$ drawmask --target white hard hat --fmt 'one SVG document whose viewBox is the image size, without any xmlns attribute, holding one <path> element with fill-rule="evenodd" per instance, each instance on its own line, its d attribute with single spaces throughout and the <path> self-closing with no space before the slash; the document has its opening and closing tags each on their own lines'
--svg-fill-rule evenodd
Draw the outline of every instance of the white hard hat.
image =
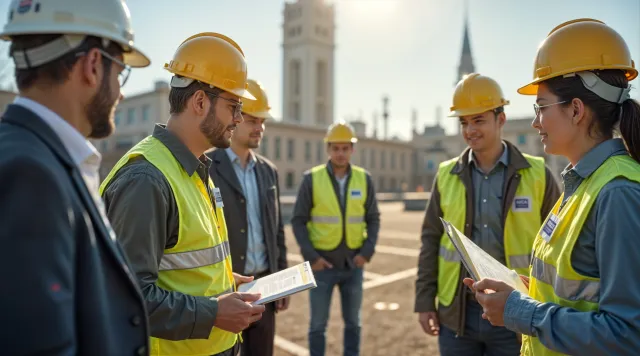
<svg viewBox="0 0 640 356">
<path fill-rule="evenodd" d="M 150 63 L 149 58 L 134 46 L 134 35 L 131 25 L 131 19 L 129 9 L 123 0 L 12 0 L 9 9 L 8 21 L 0 34 L 0 39 L 10 41 L 12 36 L 21 35 L 52 34 L 60 34 L 64 36 L 38 47 L 22 51 L 15 51 L 12 55 L 17 68 L 26 68 L 38 66 L 51 61 L 78 47 L 87 35 L 94 36 L 117 43 L 124 49 L 124 63 L 132 67 L 147 67 Z"/>
</svg>

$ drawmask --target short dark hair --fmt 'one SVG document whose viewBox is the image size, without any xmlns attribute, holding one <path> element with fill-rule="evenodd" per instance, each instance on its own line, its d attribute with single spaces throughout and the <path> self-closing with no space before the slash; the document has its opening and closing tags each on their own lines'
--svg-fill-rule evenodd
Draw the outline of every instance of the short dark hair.
<svg viewBox="0 0 640 356">
<path fill-rule="evenodd" d="M 19 90 L 25 90 L 31 87 L 38 81 L 43 81 L 51 85 L 59 85 L 68 80 L 70 72 L 79 59 L 78 52 L 86 52 L 93 48 L 100 48 L 112 55 L 117 55 L 123 52 L 121 47 L 112 41 L 107 48 L 103 48 L 102 39 L 92 36 L 87 36 L 80 46 L 56 59 L 42 65 L 33 68 L 21 69 L 15 68 L 15 78 L 17 86 Z M 13 36 L 10 48 L 10 54 L 18 50 L 26 50 L 37 47 L 54 40 L 61 36 L 60 34 L 48 34 L 46 35 L 25 35 Z M 106 64 L 111 62 L 109 59 L 103 56 L 103 60 L 106 68 Z"/>
<path fill-rule="evenodd" d="M 224 91 L 216 87 L 210 88 L 208 85 L 198 81 L 194 81 L 185 88 L 181 88 L 171 87 L 168 98 L 170 109 L 170 114 L 179 114 L 183 112 L 189 99 L 199 90 L 201 90 L 207 93 L 212 105 L 215 104 L 216 96 Z"/>
<path fill-rule="evenodd" d="M 580 99 L 593 113 L 593 117 L 588 129 L 590 134 L 607 139 L 612 138 L 615 126 L 619 123 L 620 132 L 627 146 L 629 153 L 636 161 L 640 161 L 640 105 L 634 99 L 629 99 L 620 104 L 605 100 L 586 88 L 578 75 L 567 77 L 560 76 L 548 80 L 544 82 L 552 93 L 565 103 L 559 105 L 569 106 L 574 98 Z M 593 71 L 602 81 L 619 88 L 625 88 L 629 85 L 625 74 L 622 70 L 610 69 L 612 70 L 603 70 Z M 619 114 L 622 109 L 622 115 Z"/>
</svg>

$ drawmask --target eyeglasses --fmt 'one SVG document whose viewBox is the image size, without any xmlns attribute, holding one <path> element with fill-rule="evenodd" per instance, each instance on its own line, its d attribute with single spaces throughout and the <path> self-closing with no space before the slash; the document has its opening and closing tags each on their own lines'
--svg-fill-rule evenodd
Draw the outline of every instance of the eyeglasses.
<svg viewBox="0 0 640 356">
<path fill-rule="evenodd" d="M 558 102 L 541 106 L 536 103 L 533 104 L 534 109 L 536 117 L 538 117 L 540 114 L 541 109 L 547 107 L 556 105 L 566 103 L 566 101 L 560 101 L 562 102 Z"/>
<path fill-rule="evenodd" d="M 239 116 L 241 116 L 243 104 L 244 103 L 234 100 L 223 97 L 218 94 L 212 93 L 205 90 L 205 94 L 206 93 L 212 97 L 214 97 L 222 99 L 227 101 L 233 104 L 233 117 L 235 118 Z"/>
<path fill-rule="evenodd" d="M 98 48 L 98 50 L 101 54 L 104 57 L 117 64 L 123 68 L 121 72 L 118 75 L 118 79 L 120 87 L 123 87 L 127 81 L 130 75 L 131 67 L 127 65 L 123 62 L 114 57 L 103 50 Z M 76 53 L 76 56 L 80 56 L 87 55 L 85 51 Z"/>
</svg>

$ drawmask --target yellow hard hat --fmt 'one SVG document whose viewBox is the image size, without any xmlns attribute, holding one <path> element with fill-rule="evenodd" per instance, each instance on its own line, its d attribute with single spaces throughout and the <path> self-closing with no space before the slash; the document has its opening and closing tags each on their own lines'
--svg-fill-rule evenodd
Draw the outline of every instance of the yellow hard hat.
<svg viewBox="0 0 640 356">
<path fill-rule="evenodd" d="M 455 89 L 453 97 L 453 104 L 450 109 L 449 117 L 458 117 L 479 114 L 509 104 L 509 101 L 504 98 L 502 90 L 496 81 L 488 77 L 476 73 L 472 73 L 462 78 L 458 83 Z"/>
<path fill-rule="evenodd" d="M 248 90 L 256 99 L 256 100 L 243 103 L 243 113 L 259 118 L 266 119 L 272 119 L 273 117 L 270 111 L 271 107 L 270 107 L 268 102 L 268 98 L 265 91 L 262 87 L 260 83 L 252 79 L 248 79 Z"/>
<path fill-rule="evenodd" d="M 166 70 L 176 75 L 171 79 L 171 87 L 185 87 L 195 80 L 220 89 L 248 100 L 257 99 L 247 91 L 247 67 L 243 52 L 238 44 L 231 39 L 219 33 L 203 32 L 192 36 L 183 41 L 176 51 L 172 60 L 163 66 Z"/>
<path fill-rule="evenodd" d="M 636 78 L 638 74 L 630 54 L 629 48 L 623 39 L 615 30 L 598 20 L 585 18 L 581 18 L 566 22 L 554 28 L 538 48 L 533 71 L 533 81 L 518 89 L 518 93 L 526 95 L 536 95 L 539 83 L 558 76 L 583 71 L 613 69 L 619 69 L 624 71 L 628 81 Z"/>
<path fill-rule="evenodd" d="M 324 143 L 356 143 L 358 140 L 355 135 L 355 131 L 352 126 L 343 121 L 339 121 L 330 125 L 327 131 L 327 133 L 324 139 Z"/>
</svg>

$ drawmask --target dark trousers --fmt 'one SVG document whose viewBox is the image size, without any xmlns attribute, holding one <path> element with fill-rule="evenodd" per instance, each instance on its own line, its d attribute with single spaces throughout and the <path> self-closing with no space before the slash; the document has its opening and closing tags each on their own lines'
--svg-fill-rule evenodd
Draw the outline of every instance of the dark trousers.
<svg viewBox="0 0 640 356">
<path fill-rule="evenodd" d="M 503 327 L 492 326 L 489 321 L 482 318 L 483 309 L 476 301 L 467 300 L 466 315 L 464 335 L 458 337 L 455 332 L 441 324 L 439 338 L 439 349 L 442 356 L 455 356 L 459 355 L 472 356 L 516 356 L 520 355 L 520 349 L 521 345 L 515 333 Z"/>
<path fill-rule="evenodd" d="M 275 321 L 275 302 L 267 304 L 260 320 L 250 325 L 242 334 L 243 341 L 241 349 L 241 356 L 272 356 L 274 351 L 274 341 L 276 324 Z"/>
</svg>

